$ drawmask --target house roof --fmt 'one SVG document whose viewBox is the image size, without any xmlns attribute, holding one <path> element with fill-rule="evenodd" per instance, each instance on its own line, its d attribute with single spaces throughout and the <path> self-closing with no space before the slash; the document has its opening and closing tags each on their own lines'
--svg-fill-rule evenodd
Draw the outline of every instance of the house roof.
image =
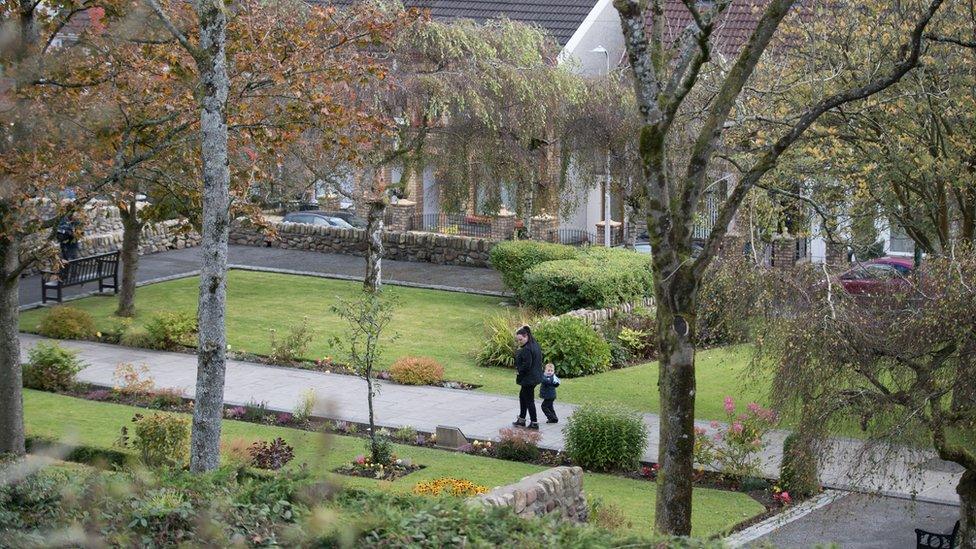
<svg viewBox="0 0 976 549">
<path fill-rule="evenodd" d="M 711 39 L 713 48 L 724 55 L 735 56 L 746 43 L 757 25 L 769 0 L 733 0 L 717 21 Z M 666 44 L 674 44 L 679 40 L 684 29 L 693 22 L 692 16 L 681 0 L 665 0 L 664 13 L 665 20 L 664 31 L 664 40 Z M 651 23 L 651 15 L 648 9 L 647 18 L 648 27 Z M 699 4 L 709 3 L 700 1 Z"/>
<path fill-rule="evenodd" d="M 404 0 L 404 5 L 409 8 L 428 9 L 434 19 L 470 19 L 479 22 L 506 17 L 512 20 L 540 27 L 549 32 L 562 47 L 566 44 L 595 5 L 598 0 Z M 329 3 L 339 6 L 348 6 L 356 0 L 319 0 L 323 3 Z"/>
</svg>

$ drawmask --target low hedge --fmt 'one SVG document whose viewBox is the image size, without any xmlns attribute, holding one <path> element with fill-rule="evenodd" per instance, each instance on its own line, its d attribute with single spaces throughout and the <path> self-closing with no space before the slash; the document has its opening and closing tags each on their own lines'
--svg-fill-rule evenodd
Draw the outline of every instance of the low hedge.
<svg viewBox="0 0 976 549">
<path fill-rule="evenodd" d="M 557 376 L 568 378 L 588 375 L 607 371 L 611 365 L 611 348 L 601 335 L 580 318 L 566 316 L 544 321 L 535 327 L 534 334 L 541 348 L 545 362 L 553 362 Z"/>
<path fill-rule="evenodd" d="M 653 292 L 650 259 L 647 255 L 626 250 L 591 247 L 581 250 L 578 257 L 574 259 L 550 261 L 536 265 L 525 272 L 522 294 L 523 300 L 527 305 L 558 314 L 581 308 L 602 308 L 640 300 Z"/>
<path fill-rule="evenodd" d="M 540 264 L 551 261 L 576 258 L 579 253 L 577 249 L 566 245 L 525 240 L 501 242 L 494 246 L 489 253 L 489 259 L 492 267 L 500 273 L 504 283 L 520 300 L 523 298 L 524 276 L 528 270 Z"/>
</svg>

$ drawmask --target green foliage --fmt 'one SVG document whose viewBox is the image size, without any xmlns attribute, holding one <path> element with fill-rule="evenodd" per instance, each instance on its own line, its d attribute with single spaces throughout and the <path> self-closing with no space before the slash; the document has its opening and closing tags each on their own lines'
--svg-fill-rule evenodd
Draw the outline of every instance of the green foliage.
<svg viewBox="0 0 976 549">
<path fill-rule="evenodd" d="M 501 273 L 504 284 L 523 302 L 526 298 L 524 290 L 526 273 L 534 267 L 548 261 L 572 259 L 577 257 L 578 252 L 574 247 L 556 244 L 524 240 L 499 242 L 490 250 L 489 257 L 492 267 Z"/>
<path fill-rule="evenodd" d="M 148 340 L 150 348 L 165 349 L 176 349 L 180 347 L 195 345 L 193 340 L 198 330 L 196 315 L 185 312 L 165 312 L 156 314 L 146 323 L 145 328 L 148 335 Z"/>
<path fill-rule="evenodd" d="M 503 459 L 517 461 L 533 461 L 539 458 L 540 452 L 538 445 L 542 438 L 542 434 L 538 431 L 515 428 L 504 428 L 499 431 L 499 439 L 495 447 L 498 458 Z"/>
<path fill-rule="evenodd" d="M 417 440 L 417 432 L 415 428 L 409 426 L 405 426 L 395 430 L 392 436 L 396 441 L 412 444 Z"/>
<path fill-rule="evenodd" d="M 314 412 L 317 398 L 314 389 L 308 389 L 302 393 L 299 403 L 296 407 L 293 416 L 294 421 L 300 425 L 308 422 Z"/>
<path fill-rule="evenodd" d="M 271 351 L 269 356 L 273 362 L 282 363 L 291 363 L 303 357 L 307 353 L 308 347 L 314 336 L 314 331 L 309 324 L 309 319 L 306 315 L 300 323 L 289 328 L 287 334 L 280 339 L 275 328 L 270 329 L 270 347 Z"/>
<path fill-rule="evenodd" d="M 763 289 L 761 281 L 763 275 L 759 268 L 741 254 L 730 257 L 717 259 L 705 274 L 698 292 L 698 315 L 696 321 L 696 339 L 700 345 L 723 345 L 747 342 L 750 338 L 752 328 L 756 320 L 757 308 Z"/>
<path fill-rule="evenodd" d="M 410 385 L 431 385 L 443 381 L 444 375 L 444 369 L 442 365 L 432 358 L 426 357 L 402 357 L 393 363 L 389 370 L 391 377 L 395 382 Z"/>
<path fill-rule="evenodd" d="M 140 348 L 154 348 L 154 340 L 145 328 L 132 326 L 124 330 L 120 336 L 119 340 L 119 344 L 126 346 Z"/>
<path fill-rule="evenodd" d="M 631 470 L 636 468 L 647 445 L 647 427 L 639 413 L 619 407 L 586 404 L 571 415 L 564 429 L 566 440 L 566 452 L 573 461 L 586 469 L 600 471 Z"/>
<path fill-rule="evenodd" d="M 761 472 L 761 452 L 766 447 L 765 436 L 776 424 L 777 416 L 772 410 L 764 408 L 756 403 L 748 403 L 746 412 L 737 415 L 734 399 L 728 395 L 724 400 L 727 424 L 712 423 L 718 430 L 712 437 L 707 436 L 700 429 L 696 429 L 696 458 L 702 466 L 712 466 L 726 474 L 739 479 L 752 476 L 758 476 Z"/>
<path fill-rule="evenodd" d="M 176 407 L 183 404 L 183 390 L 175 388 L 165 388 L 156 390 L 150 393 L 151 399 L 150 406 L 156 408 L 169 408 Z"/>
<path fill-rule="evenodd" d="M 574 317 L 560 317 L 545 321 L 537 325 L 533 333 L 539 343 L 546 361 L 555 364 L 557 376 L 567 378 L 593 374 L 609 370 L 612 353 L 609 344 L 591 327 L 584 320 Z"/>
<path fill-rule="evenodd" d="M 0 546 L 15 546 L 14 544 L 6 545 L 3 532 L 10 530 L 20 530 L 28 528 L 34 524 L 51 522 L 59 515 L 62 489 L 70 482 L 69 476 L 62 470 L 49 470 L 27 476 L 21 482 L 0 482 Z M 0 471 L 5 465 L 0 461 Z"/>
<path fill-rule="evenodd" d="M 365 443 L 365 450 L 371 457 L 373 463 L 385 465 L 389 465 L 396 460 L 395 447 L 391 440 L 385 436 L 377 434 L 373 439 L 367 439 Z"/>
<path fill-rule="evenodd" d="M 601 498 L 591 498 L 589 504 L 589 514 L 588 519 L 590 523 L 610 531 L 616 531 L 632 526 L 620 507 Z"/>
<path fill-rule="evenodd" d="M 187 461 L 189 451 L 190 429 L 190 420 L 186 416 L 171 414 L 154 413 L 148 417 L 137 413 L 132 419 L 134 426 L 132 439 L 129 441 L 127 431 L 124 427 L 121 440 L 123 445 L 130 445 L 139 451 L 142 461 L 150 467 L 180 467 Z"/>
<path fill-rule="evenodd" d="M 495 314 L 487 317 L 484 322 L 485 339 L 476 357 L 477 366 L 485 367 L 514 368 L 514 357 L 517 350 L 517 346 L 514 335 L 515 331 L 522 325 L 534 325 L 534 319 L 526 314 L 517 315 L 503 314 Z"/>
<path fill-rule="evenodd" d="M 86 311 L 67 306 L 56 306 L 45 316 L 38 327 L 38 332 L 44 336 L 56 339 L 89 339 L 95 337 L 96 331 L 93 317 Z"/>
<path fill-rule="evenodd" d="M 28 353 L 28 363 L 23 366 L 23 381 L 24 387 L 48 391 L 62 391 L 70 389 L 75 384 L 75 377 L 84 367 L 83 362 L 78 359 L 78 352 L 61 347 L 58 343 L 39 342 Z"/>
<path fill-rule="evenodd" d="M 794 497 L 808 497 L 819 492 L 821 488 L 818 477 L 817 456 L 807 448 L 803 448 L 800 442 L 800 433 L 792 432 L 785 439 L 783 445 L 783 455 L 781 463 L 779 485 L 784 491 L 788 492 Z"/>
<path fill-rule="evenodd" d="M 550 261 L 536 265 L 525 272 L 522 296 L 527 305 L 557 314 L 583 308 L 603 308 L 629 302 L 635 302 L 652 294 L 652 278 L 649 259 L 646 255 L 626 250 L 591 247 L 581 251 L 576 259 Z"/>
</svg>

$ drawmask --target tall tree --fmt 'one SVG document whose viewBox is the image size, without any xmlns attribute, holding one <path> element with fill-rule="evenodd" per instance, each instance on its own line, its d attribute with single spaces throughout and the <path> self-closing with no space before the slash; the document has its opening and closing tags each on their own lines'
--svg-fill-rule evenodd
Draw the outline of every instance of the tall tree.
<svg viewBox="0 0 976 549">
<path fill-rule="evenodd" d="M 698 258 L 692 256 L 692 238 L 697 206 L 710 181 L 708 176 L 724 146 L 732 112 L 781 23 L 790 12 L 796 0 L 769 0 L 753 31 L 732 62 L 707 80 L 712 94 L 704 104 L 698 124 L 682 128 L 693 133 L 692 145 L 680 169 L 669 170 L 668 136 L 679 129 L 673 124 L 688 95 L 704 80 L 702 69 L 712 57 L 712 34 L 732 0 L 719 0 L 707 6 L 691 0 L 681 2 L 693 18 L 673 49 L 664 41 L 664 0 L 614 0 L 619 13 L 640 112 L 640 151 L 644 186 L 647 194 L 649 235 L 653 251 L 652 266 L 657 307 L 661 416 L 659 461 L 662 473 L 657 485 L 656 530 L 666 534 L 687 535 L 691 532 L 695 386 L 695 325 L 698 308 L 697 291 L 705 271 L 718 252 L 730 223 L 748 192 L 775 166 L 777 161 L 822 114 L 878 92 L 895 83 L 917 64 L 925 29 L 943 2 L 934 0 L 921 7 L 900 5 L 899 20 L 889 31 L 889 55 L 882 57 L 884 69 L 864 76 L 857 86 L 828 93 L 787 117 L 785 123 L 771 122 L 764 125 L 772 138 L 745 158 L 735 160 L 741 171 L 738 181 L 719 207 L 717 219 Z M 840 17 L 839 13 L 824 12 L 820 17 Z M 844 66 L 842 70 L 857 71 L 857 67 Z"/>
</svg>

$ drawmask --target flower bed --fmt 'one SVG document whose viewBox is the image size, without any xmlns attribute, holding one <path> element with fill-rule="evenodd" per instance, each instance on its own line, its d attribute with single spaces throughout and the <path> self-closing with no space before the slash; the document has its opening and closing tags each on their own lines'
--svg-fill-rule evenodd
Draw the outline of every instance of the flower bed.
<svg viewBox="0 0 976 549">
<path fill-rule="evenodd" d="M 381 463 L 374 463 L 366 456 L 359 455 L 353 462 L 341 466 L 333 470 L 334 473 L 350 476 L 382 480 L 393 481 L 424 468 L 422 465 L 413 464 L 409 459 L 403 459 L 397 458 L 390 463 L 385 465 Z"/>
</svg>

